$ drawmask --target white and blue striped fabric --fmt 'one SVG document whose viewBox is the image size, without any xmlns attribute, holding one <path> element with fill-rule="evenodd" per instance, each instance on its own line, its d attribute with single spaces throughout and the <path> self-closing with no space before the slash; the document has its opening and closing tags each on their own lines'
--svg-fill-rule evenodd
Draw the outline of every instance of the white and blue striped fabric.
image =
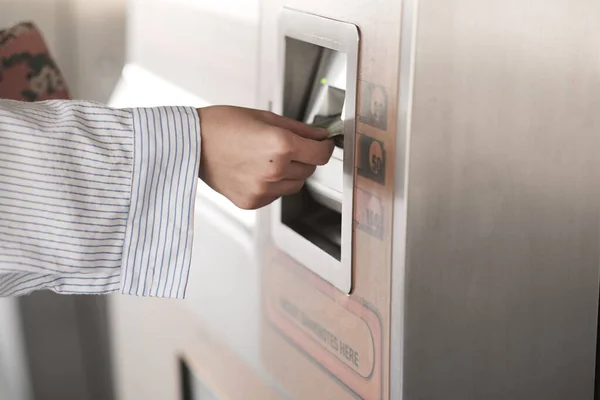
<svg viewBox="0 0 600 400">
<path fill-rule="evenodd" d="M 32 103 L 0 100 L 0 296 L 16 296 L 43 289 L 70 294 L 101 294 L 115 292 L 143 296 L 184 298 L 191 260 L 194 208 L 200 153 L 200 125 L 195 108 L 172 107 L 113 109 L 99 104 L 79 101 L 51 101 Z"/>
</svg>

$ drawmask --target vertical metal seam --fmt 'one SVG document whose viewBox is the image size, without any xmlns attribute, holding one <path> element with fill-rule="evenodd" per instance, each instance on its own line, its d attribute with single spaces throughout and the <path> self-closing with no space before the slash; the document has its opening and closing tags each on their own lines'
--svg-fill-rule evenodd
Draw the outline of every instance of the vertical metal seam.
<svg viewBox="0 0 600 400">
<path fill-rule="evenodd" d="M 397 400 L 402 400 L 404 396 L 404 326 L 406 258 L 407 254 L 406 243 L 408 206 L 407 202 L 409 166 L 410 160 L 410 140 L 412 113 L 413 89 L 415 69 L 415 47 L 417 32 L 418 6 L 418 0 L 404 0 L 402 8 L 400 50 L 399 87 L 398 91 L 399 101 L 397 120 L 397 133 L 395 151 L 396 156 L 395 165 L 395 185 L 393 205 L 392 247 L 391 296 L 390 351 L 390 399 Z"/>
</svg>

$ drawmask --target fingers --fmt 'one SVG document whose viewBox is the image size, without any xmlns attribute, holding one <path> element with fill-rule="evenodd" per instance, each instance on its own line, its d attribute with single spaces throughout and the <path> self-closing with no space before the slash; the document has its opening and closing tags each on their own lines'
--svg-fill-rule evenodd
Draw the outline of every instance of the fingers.
<svg viewBox="0 0 600 400">
<path fill-rule="evenodd" d="M 298 121 L 286 118 L 282 116 L 276 114 L 272 114 L 272 123 L 277 126 L 293 133 L 307 139 L 318 140 L 323 140 L 327 138 L 329 134 L 327 130 L 322 128 L 315 128 Z"/>
<path fill-rule="evenodd" d="M 316 169 L 316 165 L 303 164 L 298 162 L 293 161 L 284 167 L 283 176 L 285 180 L 305 180 L 309 177 L 314 173 Z"/>
<path fill-rule="evenodd" d="M 301 163 L 313 165 L 325 165 L 329 160 L 332 154 L 334 148 L 334 144 L 332 140 L 317 141 L 304 138 L 293 134 L 292 141 L 292 146 L 291 159 Z"/>
<path fill-rule="evenodd" d="M 265 181 L 271 183 L 286 180 L 305 180 L 313 174 L 316 169 L 316 165 L 310 165 L 292 161 L 279 165 L 270 163 L 264 175 Z"/>
<path fill-rule="evenodd" d="M 270 195 L 273 196 L 279 197 L 294 194 L 300 191 L 304 185 L 305 182 L 304 178 L 300 180 L 285 180 L 273 183 L 270 186 Z"/>
</svg>

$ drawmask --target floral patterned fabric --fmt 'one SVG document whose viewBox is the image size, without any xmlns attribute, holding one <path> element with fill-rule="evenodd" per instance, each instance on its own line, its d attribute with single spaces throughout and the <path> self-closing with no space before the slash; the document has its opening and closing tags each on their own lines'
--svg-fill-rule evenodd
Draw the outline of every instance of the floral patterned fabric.
<svg viewBox="0 0 600 400">
<path fill-rule="evenodd" d="M 55 99 L 69 99 L 69 93 L 65 82 L 57 66 L 51 57 L 41 34 L 33 23 L 22 23 L 5 30 L 0 30 L 0 98 L 31 102 Z"/>
</svg>

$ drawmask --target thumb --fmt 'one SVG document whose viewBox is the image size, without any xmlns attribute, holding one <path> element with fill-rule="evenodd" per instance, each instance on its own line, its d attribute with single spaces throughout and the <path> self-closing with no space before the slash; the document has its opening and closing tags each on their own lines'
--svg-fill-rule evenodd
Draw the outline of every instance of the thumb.
<svg viewBox="0 0 600 400">
<path fill-rule="evenodd" d="M 318 140 L 318 141 L 326 139 L 329 135 L 329 133 L 326 129 L 322 128 L 313 127 L 305 124 L 299 121 L 283 117 L 275 114 L 275 117 L 273 123 L 277 126 L 281 128 L 285 129 L 297 135 L 307 139 Z"/>
</svg>

